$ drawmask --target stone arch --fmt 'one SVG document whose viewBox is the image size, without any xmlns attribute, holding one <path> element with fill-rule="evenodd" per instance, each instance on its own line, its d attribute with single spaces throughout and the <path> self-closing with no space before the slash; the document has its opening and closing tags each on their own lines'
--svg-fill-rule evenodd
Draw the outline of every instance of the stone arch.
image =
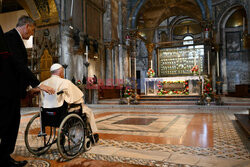
<svg viewBox="0 0 250 167">
<path fill-rule="evenodd" d="M 231 7 L 224 11 L 219 19 L 217 27 L 217 32 L 216 41 L 217 43 L 222 45 L 219 52 L 220 52 L 220 57 L 221 61 L 220 62 L 222 78 L 223 78 L 223 92 L 226 93 L 231 92 L 235 92 L 235 85 L 244 84 L 250 82 L 249 72 L 246 67 L 250 65 L 249 64 L 249 63 L 243 59 L 247 59 L 247 54 L 243 52 L 243 49 L 241 45 L 241 36 L 243 31 L 242 27 L 227 28 L 226 25 L 227 22 L 234 13 L 239 10 L 243 9 L 246 14 L 248 18 L 245 6 L 239 3 L 232 5 Z M 241 64 L 236 64 L 241 61 Z"/>
<path fill-rule="evenodd" d="M 231 7 L 224 11 L 218 21 L 217 28 L 217 33 L 216 42 L 219 43 L 220 43 L 221 36 L 220 38 L 221 31 L 221 28 L 225 28 L 225 25 L 227 21 L 234 12 L 241 8 L 243 8 L 246 12 L 246 8 L 241 4 L 238 3 L 231 6 Z M 248 15 L 247 16 L 247 18 L 249 18 Z M 247 14 L 247 12 L 245 13 Z"/>
</svg>

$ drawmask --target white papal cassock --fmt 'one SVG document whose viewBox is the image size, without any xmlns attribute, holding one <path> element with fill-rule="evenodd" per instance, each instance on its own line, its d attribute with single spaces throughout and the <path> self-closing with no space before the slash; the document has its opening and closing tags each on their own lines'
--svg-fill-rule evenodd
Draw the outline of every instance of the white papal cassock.
<svg viewBox="0 0 250 167">
<path fill-rule="evenodd" d="M 56 92 L 62 91 L 65 92 L 60 95 L 55 94 L 51 95 L 43 91 L 42 92 L 41 94 L 42 100 L 41 99 L 42 104 L 41 104 L 43 108 L 56 108 L 62 106 L 65 100 L 68 104 L 82 104 L 82 108 L 84 113 L 86 113 L 90 123 L 91 128 L 93 133 L 97 133 L 97 129 L 93 113 L 85 104 L 84 106 L 83 94 L 81 90 L 70 81 L 66 79 L 60 78 L 60 77 L 56 75 L 52 75 L 50 78 L 42 82 L 42 84 L 49 86 L 55 89 Z"/>
</svg>

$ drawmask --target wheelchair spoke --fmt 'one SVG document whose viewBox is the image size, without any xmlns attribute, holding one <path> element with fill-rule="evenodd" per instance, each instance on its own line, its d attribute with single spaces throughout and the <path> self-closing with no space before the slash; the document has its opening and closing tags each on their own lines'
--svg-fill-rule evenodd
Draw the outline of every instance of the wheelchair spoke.
<svg viewBox="0 0 250 167">
<path fill-rule="evenodd" d="M 85 136 L 84 125 L 83 121 L 82 121 L 81 117 L 75 114 L 71 114 L 73 115 L 68 115 L 68 116 L 62 123 L 59 128 L 60 138 L 61 141 L 58 141 L 58 148 L 60 148 L 59 151 L 62 156 L 67 159 L 70 159 L 78 155 L 81 151 L 84 145 Z"/>
<path fill-rule="evenodd" d="M 42 133 L 40 133 L 41 131 L 40 126 L 41 128 L 40 121 L 40 114 L 37 114 L 33 116 L 27 125 L 26 129 L 25 130 L 25 143 L 27 148 L 32 154 L 36 155 L 40 155 L 44 153 L 51 147 L 52 143 L 56 143 L 54 142 L 53 142 L 55 138 L 55 128 L 51 127 L 43 127 L 43 133 L 44 134 L 46 134 L 47 135 L 41 135 Z"/>
</svg>

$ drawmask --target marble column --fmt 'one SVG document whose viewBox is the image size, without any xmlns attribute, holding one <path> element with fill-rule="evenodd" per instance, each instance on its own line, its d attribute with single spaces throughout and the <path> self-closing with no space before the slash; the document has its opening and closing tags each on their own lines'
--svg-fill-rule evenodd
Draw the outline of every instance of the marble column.
<svg viewBox="0 0 250 167">
<path fill-rule="evenodd" d="M 124 79 L 123 77 L 125 74 L 123 68 L 124 59 L 123 56 L 123 45 L 122 47 L 123 39 L 123 32 L 122 34 L 123 27 L 122 29 L 123 25 L 123 21 L 122 23 L 123 18 L 122 11 L 122 0 L 119 0 L 118 3 L 118 36 L 119 40 L 118 49 L 118 58 L 119 56 L 118 65 L 119 70 L 118 77 L 120 79 Z"/>
<path fill-rule="evenodd" d="M 73 70 L 74 72 L 72 60 L 73 51 L 73 47 L 74 43 L 72 30 L 67 26 L 64 26 L 61 35 L 61 40 L 62 38 L 61 45 L 61 64 L 65 64 L 68 65 L 65 72 L 66 76 L 67 79 L 71 80 L 73 76 Z"/>
<path fill-rule="evenodd" d="M 147 45 L 146 43 L 146 47 L 148 52 L 148 68 L 154 68 L 152 67 L 153 63 L 153 59 L 152 61 L 153 54 L 154 44 L 152 43 L 148 43 Z"/>
<path fill-rule="evenodd" d="M 118 84 L 119 74 L 120 74 L 119 61 L 119 48 L 117 45 L 114 49 L 115 57 L 114 55 L 115 59 L 114 61 L 115 63 L 114 77 L 115 81 L 114 81 L 116 85 Z"/>
<path fill-rule="evenodd" d="M 132 37 L 130 41 L 130 48 L 131 52 L 130 50 L 131 65 L 131 77 L 133 80 L 136 79 L 136 38 L 134 37 Z"/>
<path fill-rule="evenodd" d="M 124 65 L 123 65 L 125 62 L 124 58 L 125 59 L 123 56 L 123 49 L 122 45 L 119 44 L 118 47 L 119 61 L 119 66 L 118 64 L 119 72 L 119 79 L 125 79 L 122 77 L 126 74 L 125 73 L 123 69 Z"/>
<path fill-rule="evenodd" d="M 137 95 L 137 90 L 136 75 L 136 57 L 137 53 L 136 46 L 136 39 L 137 35 L 136 32 L 132 32 L 130 36 L 131 36 L 129 49 L 130 49 L 131 66 L 131 80 L 132 86 L 131 84 L 133 91 L 134 89 L 135 97 L 135 104 L 137 103 L 136 99 Z"/>
<path fill-rule="evenodd" d="M 112 85 L 112 82 L 111 82 L 113 78 L 113 74 L 112 76 L 113 73 L 112 68 L 113 70 L 112 66 L 113 62 L 112 64 L 112 56 L 113 44 L 111 43 L 107 43 L 105 44 L 106 48 L 105 50 L 106 50 L 106 74 L 105 81 L 106 85 Z"/>
</svg>

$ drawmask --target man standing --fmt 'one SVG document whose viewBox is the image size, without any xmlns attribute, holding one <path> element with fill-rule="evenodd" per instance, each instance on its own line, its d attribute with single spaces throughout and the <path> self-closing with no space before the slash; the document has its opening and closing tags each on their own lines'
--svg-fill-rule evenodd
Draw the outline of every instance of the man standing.
<svg viewBox="0 0 250 167">
<path fill-rule="evenodd" d="M 3 66 L 1 67 L 0 76 L 1 80 L 0 85 L 1 90 L 0 97 L 1 114 L 0 121 L 0 164 L 4 166 L 23 166 L 27 164 L 27 161 L 16 161 L 10 156 L 14 151 L 15 146 L 20 122 L 20 99 L 26 97 L 26 89 L 30 84 L 33 88 L 36 87 L 50 94 L 54 94 L 55 93 L 54 89 L 39 83 L 40 82 L 27 66 L 28 59 L 26 49 L 23 43 L 22 39 L 28 40 L 30 36 L 34 34 L 35 27 L 35 23 L 29 16 L 23 16 L 19 18 L 16 28 L 4 34 L 4 38 L 8 46 L 9 50 L 9 54 L 5 55 L 2 59 Z"/>
</svg>

